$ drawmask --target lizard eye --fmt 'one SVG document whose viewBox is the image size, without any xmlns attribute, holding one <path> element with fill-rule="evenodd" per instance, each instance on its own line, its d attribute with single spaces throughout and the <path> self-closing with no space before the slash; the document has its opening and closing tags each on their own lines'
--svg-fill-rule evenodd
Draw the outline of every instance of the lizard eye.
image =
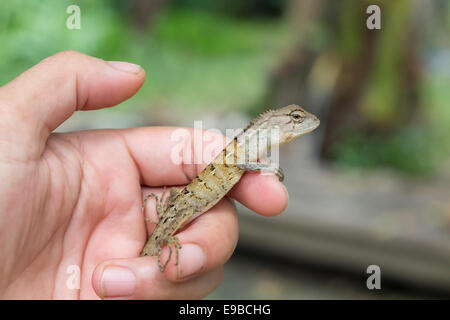
<svg viewBox="0 0 450 320">
<path fill-rule="evenodd" d="M 303 121 L 303 120 L 305 116 L 304 112 L 303 112 L 299 110 L 292 111 L 290 115 L 291 117 L 295 122 L 299 122 Z"/>
</svg>

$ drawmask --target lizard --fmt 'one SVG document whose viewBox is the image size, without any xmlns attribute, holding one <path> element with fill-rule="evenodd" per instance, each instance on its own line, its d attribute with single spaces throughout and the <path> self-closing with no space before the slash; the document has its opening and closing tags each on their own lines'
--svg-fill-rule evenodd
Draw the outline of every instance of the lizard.
<svg viewBox="0 0 450 320">
<path fill-rule="evenodd" d="M 143 200 L 142 210 L 145 210 L 146 201 L 151 197 L 155 197 L 158 222 L 147 220 L 157 225 L 142 251 L 141 256 L 157 256 L 158 266 L 162 273 L 172 257 L 172 244 L 176 251 L 176 267 L 179 263 L 179 251 L 182 247 L 178 239 L 174 234 L 181 228 L 203 213 L 210 209 L 224 197 L 241 178 L 246 171 L 257 172 L 265 171 L 275 173 L 281 182 L 284 178 L 283 171 L 279 166 L 269 161 L 266 155 L 273 147 L 284 144 L 294 139 L 312 131 L 319 126 L 320 121 L 316 116 L 297 105 L 289 105 L 282 108 L 266 111 L 252 120 L 246 128 L 237 135 L 227 145 L 184 189 L 180 190 L 174 187 L 170 189 L 170 195 L 163 201 L 166 191 L 165 187 L 161 198 L 152 193 L 146 196 Z M 265 130 L 278 132 L 275 141 L 271 140 L 266 143 L 258 144 L 254 139 Z M 163 265 L 161 263 L 161 250 L 166 244 L 169 248 L 169 256 Z"/>
</svg>

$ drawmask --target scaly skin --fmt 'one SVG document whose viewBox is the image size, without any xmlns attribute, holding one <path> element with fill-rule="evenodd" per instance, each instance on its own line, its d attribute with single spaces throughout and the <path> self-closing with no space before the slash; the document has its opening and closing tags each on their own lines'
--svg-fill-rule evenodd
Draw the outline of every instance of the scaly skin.
<svg viewBox="0 0 450 320">
<path fill-rule="evenodd" d="M 233 139 L 197 177 L 180 192 L 173 187 L 164 205 L 157 199 L 157 209 L 159 221 L 150 238 L 143 249 L 141 256 L 158 256 L 158 266 L 163 272 L 172 254 L 171 244 L 175 246 L 178 266 L 178 250 L 182 247 L 174 234 L 183 226 L 211 208 L 223 198 L 241 178 L 245 171 L 271 171 L 277 174 L 282 181 L 283 176 L 280 168 L 269 163 L 257 162 L 266 159 L 265 154 L 272 145 L 266 147 L 256 146 L 257 131 L 278 129 L 279 135 L 278 146 L 286 143 L 313 130 L 319 126 L 320 122 L 317 117 L 296 105 L 290 105 L 283 108 L 267 111 L 251 121 L 247 128 Z M 162 265 L 160 260 L 161 248 L 168 243 L 170 250 L 169 259 Z M 148 197 L 153 195 L 149 195 L 144 200 L 143 208 Z"/>
</svg>

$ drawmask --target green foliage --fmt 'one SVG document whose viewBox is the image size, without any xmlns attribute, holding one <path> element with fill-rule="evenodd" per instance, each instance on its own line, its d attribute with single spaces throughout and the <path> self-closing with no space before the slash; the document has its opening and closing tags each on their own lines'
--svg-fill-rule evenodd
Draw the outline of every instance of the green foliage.
<svg viewBox="0 0 450 320">
<path fill-rule="evenodd" d="M 250 17 L 253 16 L 276 16 L 280 15 L 287 0 L 244 0 L 246 1 L 238 0 L 217 0 L 213 1 L 209 0 L 172 0 L 172 4 L 179 7 L 193 9 L 199 9 L 224 13 L 229 15 Z"/>
<path fill-rule="evenodd" d="M 196 54 L 210 56 L 236 55 L 257 54 L 259 50 L 264 49 L 264 45 L 272 36 L 276 36 L 273 30 L 274 24 L 269 21 L 249 22 L 235 20 L 222 16 L 214 15 L 210 13 L 200 11 L 194 12 L 179 11 L 171 11 L 161 15 L 157 21 L 153 36 L 156 42 L 161 45 L 172 45 L 174 50 L 180 50 L 192 54 Z"/>
<path fill-rule="evenodd" d="M 402 59 L 405 55 L 407 40 L 404 29 L 404 25 L 406 24 L 410 7 L 408 1 L 398 0 L 387 4 L 386 10 L 389 13 L 383 16 L 385 28 L 390 32 L 384 32 L 380 34 L 380 38 L 376 50 L 376 57 L 368 87 L 362 102 L 362 111 L 371 122 L 387 125 L 395 125 L 396 121 L 401 122 L 404 111 L 404 106 L 402 106 L 402 97 L 401 78 L 403 73 L 402 68 Z"/>
<path fill-rule="evenodd" d="M 30 67 L 42 59 L 59 51 L 71 49 L 83 52 L 92 55 L 107 58 L 114 57 L 123 47 L 123 41 L 124 37 L 122 33 L 123 27 L 120 19 L 116 19 L 115 12 L 105 5 L 106 1 L 56 1 L 46 0 L 42 1 L 21 0 L 17 1 L 7 1 L 2 3 L 0 17 L 0 40 L 2 44 L 2 50 L 0 50 L 0 68 L 2 72 L 0 76 L 0 86 L 9 81 L 19 73 Z M 70 30 L 66 28 L 66 7 L 74 3 L 82 6 L 82 30 Z"/>
<path fill-rule="evenodd" d="M 177 108 L 215 108 L 222 109 L 247 107 L 264 94 L 268 72 L 287 43 L 288 36 L 283 25 L 276 21 L 255 19 L 248 22 L 206 11 L 168 10 L 157 15 L 148 32 L 136 31 L 130 22 L 130 10 L 119 3 L 102 0 L 57 1 L 51 0 L 34 1 L 30 0 L 4 2 L 0 14 L 0 38 L 2 45 L 0 52 L 0 85 L 4 84 L 39 61 L 59 51 L 74 50 L 107 60 L 120 60 L 133 62 L 142 65 L 147 72 L 148 80 L 137 96 L 146 107 L 166 105 Z M 72 4 L 80 5 L 81 11 L 81 30 L 66 29 L 66 7 Z M 140 103 L 135 100 L 123 104 L 123 110 Z"/>
<path fill-rule="evenodd" d="M 343 56 L 346 60 L 351 60 L 355 58 L 361 49 L 364 35 L 364 30 L 360 27 L 364 21 L 363 13 L 364 9 L 363 3 L 360 2 L 356 3 L 352 0 L 344 0 L 341 2 L 342 8 L 342 15 L 339 16 L 339 26 L 338 39 L 336 46 L 341 52 Z M 354 6 L 357 6 L 358 10 L 355 10 Z"/>
<path fill-rule="evenodd" d="M 390 136 L 382 136 L 378 135 L 372 136 L 364 135 L 358 132 L 348 132 L 335 148 L 334 153 L 336 161 L 341 166 L 354 168 L 369 169 L 379 167 L 390 167 L 406 174 L 415 176 L 427 175 L 432 173 L 439 158 L 437 140 L 430 134 L 429 130 L 419 126 L 411 126 L 400 129 L 396 134 Z"/>
<path fill-rule="evenodd" d="M 264 95 L 269 70 L 277 61 L 280 51 L 285 48 L 289 36 L 283 25 L 275 21 L 257 20 L 246 22 L 206 12 L 194 12 L 182 10 L 169 10 L 159 16 L 143 46 L 138 48 L 142 53 L 136 53 L 137 62 L 143 64 L 149 72 L 151 85 L 149 98 L 159 105 L 163 104 L 182 109 L 189 108 L 241 109 L 247 107 Z M 145 51 L 145 59 L 140 62 L 143 52 Z"/>
<path fill-rule="evenodd" d="M 255 0 L 245 3 L 232 14 L 220 14 L 218 10 L 225 2 L 178 0 L 175 5 L 158 14 L 147 32 L 134 30 L 130 21 L 132 12 L 130 3 L 117 0 L 16 0 L 2 2 L 0 13 L 0 39 L 2 47 L 0 51 L 0 85 L 4 84 L 39 61 L 59 51 L 66 50 L 75 50 L 107 60 L 120 60 L 133 62 L 142 65 L 147 72 L 148 79 L 136 97 L 124 103 L 118 110 L 126 111 L 137 106 L 158 108 L 169 106 L 184 112 L 188 110 L 233 109 L 247 109 L 262 100 L 266 94 L 268 77 L 271 70 L 291 45 L 297 41 L 282 21 L 253 15 L 251 19 L 236 18 L 240 14 L 256 4 Z M 448 78 L 436 79 L 434 74 L 422 85 L 423 105 L 427 119 L 418 126 L 411 126 L 400 129 L 391 137 L 365 135 L 361 133 L 349 132 L 333 151 L 338 163 L 348 166 L 366 168 L 381 166 L 389 166 L 410 174 L 425 174 L 432 171 L 434 165 L 450 153 L 450 124 Z M 384 22 L 389 25 L 390 34 L 386 34 L 378 45 L 379 53 L 370 87 L 363 102 L 372 110 L 371 117 L 389 118 L 389 108 L 395 107 L 399 58 L 392 50 L 398 51 L 402 43 L 398 37 L 403 15 L 394 14 Z M 311 33 L 307 45 L 318 50 L 330 43 L 339 48 L 347 59 L 351 59 L 359 49 L 363 29 L 355 27 L 365 15 L 355 16 L 353 10 L 344 10 L 342 15 L 337 18 L 344 31 L 340 37 L 333 38 L 323 21 L 315 20 L 308 27 Z M 72 4 L 81 6 L 82 30 L 67 30 L 66 25 L 66 7 Z M 403 1 L 391 6 L 402 12 Z M 281 6 L 283 1 L 273 0 L 273 6 Z M 352 1 L 346 1 L 344 5 L 351 9 Z M 265 0 L 270 8 L 272 0 Z M 206 10 L 198 10 L 202 3 Z"/>
</svg>

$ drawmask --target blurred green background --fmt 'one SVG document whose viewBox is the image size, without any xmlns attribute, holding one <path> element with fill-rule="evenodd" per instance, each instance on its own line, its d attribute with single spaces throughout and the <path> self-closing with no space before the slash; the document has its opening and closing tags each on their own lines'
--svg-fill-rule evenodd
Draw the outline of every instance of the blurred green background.
<svg viewBox="0 0 450 320">
<path fill-rule="evenodd" d="M 192 125 L 192 119 L 209 119 L 211 124 L 240 125 L 256 114 L 268 108 L 298 103 L 319 116 L 322 124 L 317 133 L 284 153 L 291 204 L 286 218 L 270 219 L 268 226 L 278 225 L 282 234 L 286 224 L 299 226 L 286 241 L 287 252 L 276 253 L 261 242 L 265 223 L 243 213 L 241 233 L 244 249 L 239 249 L 226 268 L 226 283 L 213 294 L 214 298 L 266 298 L 427 297 L 450 293 L 450 250 L 448 245 L 450 225 L 450 157 L 450 1 L 374 0 L 247 0 L 212 1 L 202 0 L 86 0 L 82 1 L 30 0 L 13 0 L 0 3 L 0 86 L 44 58 L 62 50 L 75 50 L 107 60 L 122 60 L 139 64 L 147 71 L 147 81 L 135 97 L 108 112 L 114 114 L 111 123 L 102 115 L 103 122 L 92 124 L 86 117 L 96 118 L 96 110 L 66 125 L 67 130 L 95 127 L 122 127 L 155 124 L 175 124 Z M 364 266 L 378 257 L 385 263 L 388 279 L 395 289 L 375 296 L 365 288 Z M 66 29 L 66 8 L 73 3 L 81 7 L 81 30 Z M 381 7 L 381 30 L 368 30 L 366 7 L 375 3 Z M 284 259 L 285 263 L 254 272 L 260 263 L 253 263 L 245 258 L 255 254 L 261 259 Z M 232 284 L 241 283 L 246 270 L 253 270 L 245 277 L 257 288 L 248 292 L 243 287 L 237 295 Z M 337 241 L 326 236 L 337 230 L 343 231 L 334 235 L 340 239 L 350 234 L 355 236 L 338 248 L 323 245 Z M 307 234 L 322 247 L 301 247 L 295 234 Z M 333 250 L 347 252 L 355 241 L 361 244 L 354 253 L 340 255 Z M 307 198 L 302 193 L 303 187 L 312 191 Z M 252 226 L 259 223 L 261 227 L 253 233 Z M 382 256 L 391 249 L 393 256 Z M 417 266 L 425 260 L 430 264 Z"/>
</svg>

